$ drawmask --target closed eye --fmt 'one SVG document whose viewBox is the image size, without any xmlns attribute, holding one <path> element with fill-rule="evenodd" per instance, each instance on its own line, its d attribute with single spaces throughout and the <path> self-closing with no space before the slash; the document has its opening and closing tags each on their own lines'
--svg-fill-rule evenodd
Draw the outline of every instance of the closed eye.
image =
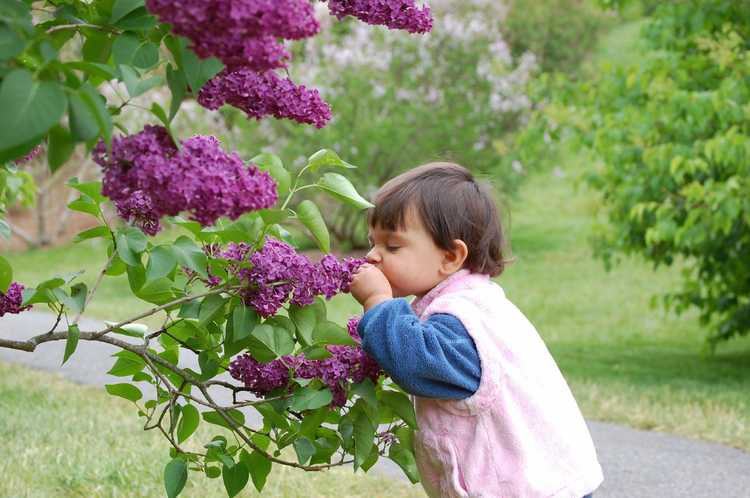
<svg viewBox="0 0 750 498">
<path fill-rule="evenodd" d="M 395 252 L 401 247 L 395 246 L 386 246 L 386 250 L 390 252 Z"/>
</svg>

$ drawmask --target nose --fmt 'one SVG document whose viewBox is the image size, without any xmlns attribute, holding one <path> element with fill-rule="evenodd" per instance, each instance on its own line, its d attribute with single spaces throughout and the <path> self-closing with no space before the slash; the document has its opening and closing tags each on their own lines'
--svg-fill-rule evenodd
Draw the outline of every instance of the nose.
<svg viewBox="0 0 750 498">
<path fill-rule="evenodd" d="M 366 259 L 368 263 L 373 264 L 378 264 L 381 260 L 381 259 L 380 255 L 377 250 L 373 246 L 366 255 Z"/>
</svg>

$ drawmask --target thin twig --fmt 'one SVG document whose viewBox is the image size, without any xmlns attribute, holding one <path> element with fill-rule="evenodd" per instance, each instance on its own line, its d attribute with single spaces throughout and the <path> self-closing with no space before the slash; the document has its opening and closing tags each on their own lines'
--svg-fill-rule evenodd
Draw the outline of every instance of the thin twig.
<svg viewBox="0 0 750 498">
<path fill-rule="evenodd" d="M 70 24 L 58 25 L 52 27 L 46 31 L 46 34 L 50 34 L 57 31 L 69 29 L 74 29 L 87 28 L 94 29 L 111 33 L 115 34 L 119 34 L 122 32 L 120 30 L 116 29 L 106 26 L 87 23 L 78 23 L 74 24 Z"/>
</svg>

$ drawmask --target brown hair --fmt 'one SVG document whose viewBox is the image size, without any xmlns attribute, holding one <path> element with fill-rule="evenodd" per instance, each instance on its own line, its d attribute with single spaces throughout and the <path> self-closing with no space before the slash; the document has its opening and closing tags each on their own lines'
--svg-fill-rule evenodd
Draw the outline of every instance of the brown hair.
<svg viewBox="0 0 750 498">
<path fill-rule="evenodd" d="M 502 273 L 508 261 L 502 255 L 507 246 L 497 209 L 489 186 L 476 182 L 470 171 L 458 164 L 442 162 L 435 162 L 422 165 L 395 177 L 384 184 L 376 194 L 374 201 L 375 207 L 368 212 L 368 224 L 390 230 L 404 229 L 406 212 L 414 207 L 423 224 L 437 246 L 445 250 L 453 250 L 453 240 L 460 239 L 466 243 L 469 252 L 463 266 L 474 272 L 496 276 Z"/>
</svg>

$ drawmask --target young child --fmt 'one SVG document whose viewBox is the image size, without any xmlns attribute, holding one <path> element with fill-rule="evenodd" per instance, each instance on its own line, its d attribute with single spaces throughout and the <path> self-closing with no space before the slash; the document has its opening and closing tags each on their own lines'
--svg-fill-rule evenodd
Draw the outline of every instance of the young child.
<svg viewBox="0 0 750 498">
<path fill-rule="evenodd" d="M 368 262 L 355 275 L 351 291 L 366 311 L 358 327 L 363 347 L 403 389 L 413 395 L 419 428 L 415 440 L 415 453 L 424 488 L 430 497 L 539 498 L 581 498 L 593 492 L 604 480 L 589 431 L 569 388 L 535 328 L 490 278 L 499 275 L 504 268 L 502 231 L 496 207 L 487 188 L 476 183 L 468 169 L 449 163 L 430 163 L 407 172 L 387 182 L 377 194 L 369 217 L 371 249 L 367 255 Z M 411 304 L 402 297 L 417 296 Z"/>
</svg>

